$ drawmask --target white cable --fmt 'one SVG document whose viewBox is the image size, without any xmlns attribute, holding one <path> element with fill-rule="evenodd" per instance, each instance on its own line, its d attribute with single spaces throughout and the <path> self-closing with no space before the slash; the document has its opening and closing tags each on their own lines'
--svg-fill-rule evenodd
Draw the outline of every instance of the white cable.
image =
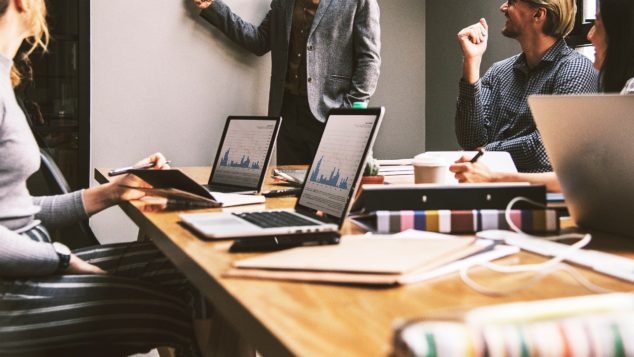
<svg viewBox="0 0 634 357">
<path fill-rule="evenodd" d="M 538 283 L 549 274 L 560 271 L 567 273 L 581 285 L 590 291 L 598 293 L 606 293 L 615 292 L 615 290 L 604 288 L 591 282 L 582 274 L 576 269 L 566 264 L 559 264 L 551 269 L 539 272 L 532 276 L 528 282 L 524 282 L 514 288 L 507 289 L 489 288 L 474 281 L 468 274 L 468 269 L 461 269 L 460 276 L 464 283 L 474 290 L 485 295 L 496 296 L 503 296 L 532 287 Z"/>
<path fill-rule="evenodd" d="M 579 241 L 573 244 L 568 248 L 545 262 L 533 264 L 525 264 L 512 266 L 508 266 L 489 262 L 480 263 L 473 266 L 464 267 L 460 271 L 460 276 L 463 282 L 476 291 L 486 295 L 501 296 L 532 287 L 548 275 L 552 273 L 560 270 L 567 273 L 581 285 L 590 291 L 599 293 L 614 292 L 613 290 L 607 289 L 597 285 L 588 280 L 583 274 L 569 265 L 562 263 L 567 258 L 577 252 L 591 242 L 591 234 L 582 235 L 580 234 L 567 234 L 551 237 L 536 237 L 522 232 L 520 228 L 515 225 L 511 218 L 510 214 L 513 206 L 518 202 L 525 201 L 537 206 L 546 208 L 546 206 L 524 197 L 517 197 L 510 201 L 505 210 L 505 216 L 507 223 L 512 230 L 517 233 L 528 239 L 542 239 L 552 241 L 570 239 L 578 239 Z M 521 273 L 535 273 L 528 282 L 522 284 L 514 288 L 506 289 L 489 288 L 482 285 L 473 280 L 468 274 L 470 269 L 480 266 L 495 272 L 508 274 Z"/>
</svg>

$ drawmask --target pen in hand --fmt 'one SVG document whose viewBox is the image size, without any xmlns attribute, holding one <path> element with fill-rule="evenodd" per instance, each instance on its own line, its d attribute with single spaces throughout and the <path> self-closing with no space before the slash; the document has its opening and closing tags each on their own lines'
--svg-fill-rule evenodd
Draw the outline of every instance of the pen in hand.
<svg viewBox="0 0 634 357">
<path fill-rule="evenodd" d="M 480 157 L 484 154 L 484 150 L 480 149 L 479 149 L 477 153 L 470 161 L 472 164 L 477 162 Z"/>
<path fill-rule="evenodd" d="M 152 162 L 138 166 L 132 166 L 114 169 L 113 169 L 108 172 L 108 176 L 111 177 L 126 174 L 130 172 L 132 170 L 138 170 L 149 169 L 155 166 L 156 164 L 155 162 Z M 165 164 L 169 164 L 172 162 L 168 160 Z"/>
</svg>

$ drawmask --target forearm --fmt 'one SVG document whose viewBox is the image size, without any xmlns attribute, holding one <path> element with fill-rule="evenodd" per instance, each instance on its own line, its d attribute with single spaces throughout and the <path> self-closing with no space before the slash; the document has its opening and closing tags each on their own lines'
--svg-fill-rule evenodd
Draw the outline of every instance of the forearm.
<svg viewBox="0 0 634 357">
<path fill-rule="evenodd" d="M 200 16 L 225 34 L 229 38 L 249 51 L 259 56 L 263 55 L 270 51 L 270 20 L 271 12 L 268 13 L 260 25 L 257 27 L 245 21 L 231 11 L 231 9 L 222 0 L 215 0 L 212 4 L 205 9 L 201 11 Z"/>
<path fill-rule="evenodd" d="M 381 58 L 380 54 L 381 48 L 380 12 L 377 0 L 369 0 L 364 2 L 362 8 L 361 7 L 355 16 L 353 35 L 355 46 L 354 69 L 351 88 L 347 96 L 350 103 L 356 101 L 364 101 L 373 95 L 376 89 L 380 74 Z"/>
<path fill-rule="evenodd" d="M 370 61 L 359 61 L 353 74 L 351 87 L 346 96 L 347 101 L 350 105 L 354 102 L 368 100 L 374 93 L 376 89 L 380 72 L 380 59 L 374 59 Z"/>
<path fill-rule="evenodd" d="M 83 193 L 83 199 L 85 210 L 88 216 L 91 216 L 105 209 L 122 202 L 121 191 L 117 186 L 117 183 L 109 183 L 90 188 L 82 191 Z"/>
<path fill-rule="evenodd" d="M 41 208 L 40 212 L 36 215 L 36 219 L 40 220 L 47 228 L 52 229 L 74 223 L 74 222 L 89 218 L 85 209 L 81 191 L 77 191 L 67 194 L 52 196 L 33 197 L 34 204 Z"/>
<path fill-rule="evenodd" d="M 463 58 L 463 75 L 462 79 L 469 84 L 473 85 L 477 83 L 480 79 L 481 57 L 475 58 Z"/>
<path fill-rule="evenodd" d="M 561 192 L 560 184 L 554 172 L 536 173 L 511 173 L 502 172 L 498 173 L 495 173 L 493 182 L 526 182 L 534 184 L 541 184 L 545 185 L 548 192 Z"/>
<path fill-rule="evenodd" d="M 487 144 L 489 139 L 487 130 L 489 125 L 486 115 L 482 97 L 482 85 L 481 81 L 473 85 L 461 80 L 459 84 L 459 96 L 457 102 L 457 106 L 455 120 L 455 131 L 457 140 L 460 146 L 466 150 L 473 150 Z"/>
<path fill-rule="evenodd" d="M 26 237 L 24 237 L 0 225 L 0 245 L 3 247 L 0 250 L 0 277 L 28 277 L 49 275 L 55 272 L 59 263 L 59 259 L 52 245 L 48 243 L 36 242 Z"/>
<path fill-rule="evenodd" d="M 505 151 L 510 153 L 520 172 L 548 172 L 553 170 L 551 166 L 540 136 L 538 132 L 535 131 L 530 134 L 514 138 L 509 140 L 493 142 L 485 145 L 485 149 L 489 151 Z"/>
</svg>

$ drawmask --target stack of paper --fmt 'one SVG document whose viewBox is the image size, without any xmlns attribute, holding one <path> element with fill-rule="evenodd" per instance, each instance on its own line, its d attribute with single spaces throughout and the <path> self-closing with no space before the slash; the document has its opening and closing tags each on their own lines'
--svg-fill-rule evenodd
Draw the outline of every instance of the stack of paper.
<svg viewBox="0 0 634 357">
<path fill-rule="evenodd" d="M 379 166 L 379 175 L 386 176 L 413 175 L 414 173 L 412 163 L 413 159 L 397 159 L 395 160 L 378 160 Z"/>
</svg>

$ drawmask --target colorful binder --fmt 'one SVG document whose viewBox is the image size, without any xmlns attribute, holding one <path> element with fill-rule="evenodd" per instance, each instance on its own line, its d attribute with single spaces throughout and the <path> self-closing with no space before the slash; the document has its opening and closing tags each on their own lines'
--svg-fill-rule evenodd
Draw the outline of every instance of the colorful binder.
<svg viewBox="0 0 634 357">
<path fill-rule="evenodd" d="M 411 229 L 444 233 L 461 234 L 472 233 L 484 230 L 495 229 L 509 229 L 505 216 L 505 210 L 485 209 L 481 210 L 436 210 L 414 211 L 378 211 L 365 217 L 363 220 L 378 233 L 383 234 L 395 233 Z M 521 210 L 512 210 L 510 214 L 512 222 L 523 231 L 529 233 L 550 233 L 559 231 L 559 219 L 557 211 L 552 209 L 523 209 Z"/>
</svg>

